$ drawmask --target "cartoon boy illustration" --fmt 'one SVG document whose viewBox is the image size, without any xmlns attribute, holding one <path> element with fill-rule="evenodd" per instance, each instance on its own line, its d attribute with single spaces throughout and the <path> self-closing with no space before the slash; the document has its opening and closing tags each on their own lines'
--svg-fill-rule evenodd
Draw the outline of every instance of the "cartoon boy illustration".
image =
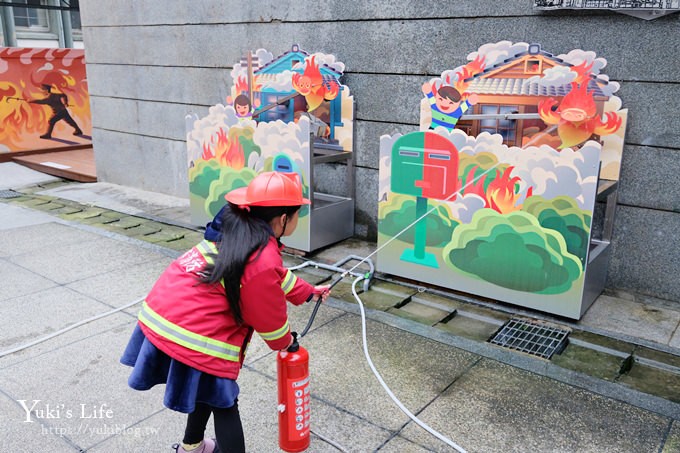
<svg viewBox="0 0 680 453">
<path fill-rule="evenodd" d="M 84 135 L 82 131 L 72 117 L 67 109 L 68 103 L 68 97 L 63 93 L 52 93 L 52 86 L 48 84 L 42 84 L 41 86 L 46 96 L 45 98 L 27 101 L 30 103 L 46 105 L 49 106 L 53 113 L 48 121 L 49 125 L 46 133 L 39 137 L 45 139 L 50 139 L 54 128 L 58 121 L 63 120 L 75 129 L 73 135 L 78 136 Z"/>
<path fill-rule="evenodd" d="M 425 82 L 422 87 L 422 91 L 426 96 L 431 105 L 432 119 L 430 129 L 433 129 L 438 126 L 442 126 L 450 131 L 454 129 L 461 116 L 474 105 L 478 102 L 478 98 L 477 94 L 472 94 L 465 100 L 461 102 L 461 95 L 458 90 L 451 86 L 444 85 L 437 88 L 429 82 Z"/>
</svg>

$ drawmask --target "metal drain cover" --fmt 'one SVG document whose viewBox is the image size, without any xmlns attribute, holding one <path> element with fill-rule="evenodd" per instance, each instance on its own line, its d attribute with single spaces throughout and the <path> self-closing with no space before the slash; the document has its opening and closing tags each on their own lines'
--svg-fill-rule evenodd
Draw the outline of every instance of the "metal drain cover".
<svg viewBox="0 0 680 453">
<path fill-rule="evenodd" d="M 539 322 L 535 322 L 513 318 L 501 327 L 501 329 L 488 340 L 490 343 L 516 350 L 544 358 L 550 359 L 554 353 L 558 353 L 562 351 L 567 343 L 567 338 L 570 331 Z"/>
<path fill-rule="evenodd" d="M 0 190 L 0 198 L 5 199 L 14 198 L 22 196 L 22 194 L 18 192 L 11 190 Z"/>
</svg>

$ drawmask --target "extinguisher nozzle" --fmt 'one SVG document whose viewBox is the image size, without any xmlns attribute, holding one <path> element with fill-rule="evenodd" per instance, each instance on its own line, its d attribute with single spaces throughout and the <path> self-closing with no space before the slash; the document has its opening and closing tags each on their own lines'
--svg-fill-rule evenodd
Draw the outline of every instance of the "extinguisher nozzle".
<svg viewBox="0 0 680 453">
<path fill-rule="evenodd" d="M 298 336 L 297 332 L 290 332 L 293 337 L 293 343 L 287 348 L 287 352 L 297 352 L 299 349 L 299 344 L 297 340 Z"/>
</svg>

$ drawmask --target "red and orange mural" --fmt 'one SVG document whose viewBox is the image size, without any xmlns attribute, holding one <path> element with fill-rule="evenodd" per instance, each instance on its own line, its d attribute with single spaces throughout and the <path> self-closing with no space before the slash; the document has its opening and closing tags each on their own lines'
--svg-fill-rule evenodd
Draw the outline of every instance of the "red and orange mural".
<svg viewBox="0 0 680 453">
<path fill-rule="evenodd" d="M 89 143 L 91 139 L 91 117 L 86 73 L 83 50 L 72 49 L 0 48 L 0 152 L 26 151 L 36 149 L 55 148 Z"/>
</svg>

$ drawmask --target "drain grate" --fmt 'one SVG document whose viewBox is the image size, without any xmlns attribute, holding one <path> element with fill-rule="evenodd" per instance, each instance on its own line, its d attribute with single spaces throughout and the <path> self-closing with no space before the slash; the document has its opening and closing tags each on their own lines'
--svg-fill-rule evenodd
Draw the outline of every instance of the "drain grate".
<svg viewBox="0 0 680 453">
<path fill-rule="evenodd" d="M 561 352 L 567 344 L 568 330 L 561 329 L 541 323 L 534 322 L 513 318 L 501 327 L 501 329 L 489 339 L 490 343 L 544 358 L 550 359 L 553 354 Z"/>
<path fill-rule="evenodd" d="M 0 190 L 0 198 L 5 199 L 14 198 L 22 196 L 22 194 L 18 192 L 11 190 Z"/>
</svg>

